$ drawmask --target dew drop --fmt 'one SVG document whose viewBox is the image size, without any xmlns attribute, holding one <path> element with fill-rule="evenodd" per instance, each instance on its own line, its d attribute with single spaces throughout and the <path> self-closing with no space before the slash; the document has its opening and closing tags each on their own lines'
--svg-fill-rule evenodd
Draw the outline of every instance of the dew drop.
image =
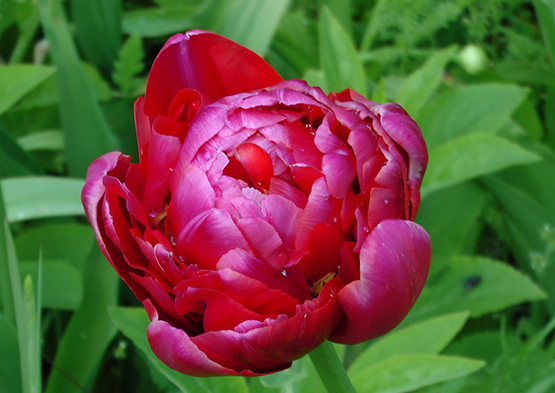
<svg viewBox="0 0 555 393">
<path fill-rule="evenodd" d="M 284 277 L 288 277 L 289 275 L 288 273 L 285 269 L 281 271 L 281 273 Z"/>
<path fill-rule="evenodd" d="M 172 233 L 169 237 L 169 240 L 173 247 L 174 246 L 176 245 L 175 237 Z"/>
</svg>

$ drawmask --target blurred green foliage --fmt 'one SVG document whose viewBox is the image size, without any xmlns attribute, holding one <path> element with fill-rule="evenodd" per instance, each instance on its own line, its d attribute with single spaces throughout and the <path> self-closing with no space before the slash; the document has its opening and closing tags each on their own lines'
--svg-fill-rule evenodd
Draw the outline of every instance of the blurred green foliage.
<svg viewBox="0 0 555 393">
<path fill-rule="evenodd" d="M 93 158 L 114 148 L 136 157 L 132 102 L 144 92 L 147 74 L 156 54 L 170 35 L 193 28 L 212 30 L 243 44 L 267 59 L 284 78 L 301 78 L 330 92 L 350 87 L 375 100 L 400 102 L 421 126 L 430 151 L 429 169 L 423 183 L 421 208 L 417 219 L 432 235 L 433 257 L 429 278 L 421 297 L 401 326 L 380 339 L 349 347 L 336 347 L 358 392 L 524 392 L 547 393 L 555 390 L 555 262 L 555 2 L 548 0 L 167 0 L 0 0 L 0 311 L 0 391 L 4 393 L 35 392 L 299 392 L 323 390 L 310 361 L 304 357 L 283 373 L 257 378 L 190 378 L 171 371 L 154 357 L 146 341 L 147 316 L 100 255 L 80 207 L 79 192 L 86 169 Z"/>
</svg>

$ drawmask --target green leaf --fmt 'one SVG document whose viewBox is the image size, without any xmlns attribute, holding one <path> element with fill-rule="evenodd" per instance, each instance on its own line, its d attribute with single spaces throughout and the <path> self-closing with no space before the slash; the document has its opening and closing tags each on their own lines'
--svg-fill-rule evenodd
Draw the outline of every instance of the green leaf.
<svg viewBox="0 0 555 393">
<path fill-rule="evenodd" d="M 14 222 L 39 218 L 48 217 L 74 215 L 83 215 L 84 213 L 80 198 L 81 190 L 84 184 L 83 180 L 49 177 L 25 177 L 21 178 L 15 178 L 5 179 L 1 181 L 3 191 L 7 217 L 9 222 Z"/>
<path fill-rule="evenodd" d="M 531 100 L 527 98 L 522 103 L 516 110 L 513 115 L 514 120 L 523 128 L 531 139 L 536 140 L 541 140 L 543 133 L 543 129 L 538 113 Z"/>
<path fill-rule="evenodd" d="M 460 312 L 430 319 L 410 326 L 400 330 L 396 330 L 388 334 L 380 340 L 373 344 L 359 356 L 349 369 L 350 374 L 355 375 L 368 367 L 396 356 L 411 354 L 426 354 L 435 355 L 442 351 L 452 340 L 455 336 L 463 327 L 469 315 L 469 312 Z"/>
<path fill-rule="evenodd" d="M 70 265 L 80 270 L 93 245 L 96 247 L 95 237 L 90 225 L 86 224 L 68 223 L 54 223 L 56 224 L 34 225 L 22 231 L 15 240 L 17 254 L 21 260 L 28 261 L 36 261 L 41 254 L 44 261 L 59 261 Z"/>
<path fill-rule="evenodd" d="M 41 294 L 41 307 L 46 308 L 65 310 L 76 310 L 80 305 L 83 295 L 82 277 L 79 271 L 74 267 L 67 263 L 51 261 L 45 261 L 41 263 L 42 273 L 42 278 L 41 283 L 42 287 Z M 37 262 L 20 262 L 19 267 L 19 271 L 22 278 L 29 277 L 35 282 L 38 282 L 38 269 L 39 267 Z"/>
<path fill-rule="evenodd" d="M 411 391 L 415 389 L 440 382 L 462 377 L 478 370 L 483 367 L 485 363 L 481 361 L 457 357 L 434 355 L 417 355 L 411 354 L 394 357 L 369 367 L 351 376 L 354 385 L 358 393 L 398 393 Z"/>
<path fill-rule="evenodd" d="M 536 348 L 523 357 L 522 355 L 525 344 L 511 331 L 488 331 L 466 335 L 460 340 L 451 344 L 444 353 L 461 356 L 465 356 L 483 360 L 487 362 L 486 367 L 478 372 L 468 377 L 464 392 L 514 392 L 547 393 L 553 390 L 549 388 L 553 383 L 553 378 L 552 358 L 543 350 Z"/>
<path fill-rule="evenodd" d="M 240 0 L 233 2 L 233 7 L 228 11 L 226 22 L 218 33 L 252 50 L 261 56 L 265 55 L 283 14 L 286 10 L 290 0 Z"/>
<path fill-rule="evenodd" d="M 507 140 L 493 135 L 483 134 L 472 134 L 461 136 L 430 151 L 427 171 L 422 186 L 422 194 L 425 195 L 434 190 L 459 183 L 481 176 L 493 173 L 512 166 L 531 163 L 539 161 L 541 157 Z"/>
<path fill-rule="evenodd" d="M 366 80 L 363 68 L 354 45 L 351 38 L 332 14 L 328 8 L 324 6 L 319 19 L 318 26 L 320 65 L 325 75 L 327 87 L 332 91 L 339 92 L 347 88 L 350 88 L 365 96 L 367 95 Z"/>
<path fill-rule="evenodd" d="M 181 33 L 191 28 L 195 27 L 191 19 L 198 7 L 189 5 L 184 5 L 177 8 L 154 8 L 136 9 L 128 11 L 123 14 L 122 28 L 125 33 L 142 37 L 166 37 L 172 34 Z"/>
<path fill-rule="evenodd" d="M 33 281 L 30 275 L 25 276 L 23 282 L 23 300 L 25 308 L 24 311 L 27 337 L 17 334 L 23 341 L 25 338 L 29 342 L 24 346 L 27 352 L 29 367 L 29 392 L 39 393 L 42 391 L 41 356 L 40 314 L 41 306 L 41 273 L 39 269 L 38 275 L 36 295 L 35 296 Z M 22 372 L 22 378 L 26 377 Z M 40 270 L 40 262 L 38 267 Z M 18 334 L 20 330 L 18 327 Z"/>
<path fill-rule="evenodd" d="M 26 151 L 44 150 L 59 151 L 64 150 L 64 142 L 63 135 L 60 131 L 52 130 L 48 130 L 46 131 L 41 131 L 29 134 L 22 137 L 18 138 L 17 142 L 22 149 Z"/>
<path fill-rule="evenodd" d="M 105 354 L 106 349 L 116 333 L 116 329 L 107 312 L 108 307 L 113 306 L 117 303 L 119 278 L 97 247 L 93 247 L 84 266 L 83 272 L 84 286 L 83 299 L 78 310 L 74 313 L 59 344 L 54 360 L 51 374 L 46 387 L 45 393 L 56 393 L 60 392 L 75 393 L 80 393 L 87 382 L 93 379 Z"/>
<path fill-rule="evenodd" d="M 530 301 L 536 301 L 546 299 L 546 294 L 532 280 L 517 270 L 501 262 L 486 258 L 458 256 L 452 259 L 445 272 L 435 280 L 424 288 L 413 309 L 406 318 L 407 322 L 421 319 L 450 312 L 469 310 L 473 318 L 504 309 L 508 307 Z"/>
<path fill-rule="evenodd" d="M 142 42 L 140 36 L 134 35 L 128 38 L 122 47 L 119 52 L 118 59 L 114 66 L 113 80 L 117 84 L 124 94 L 128 93 L 138 85 L 136 77 L 144 68 L 143 57 L 144 59 L 144 52 L 142 48 Z"/>
<path fill-rule="evenodd" d="M 33 157 L 26 153 L 22 148 L 6 130 L 0 125 L 0 172 L 3 177 L 21 176 L 33 174 L 43 174 L 43 170 Z"/>
<path fill-rule="evenodd" d="M 23 97 L 51 75 L 52 75 L 55 69 L 53 67 L 25 65 L 12 65 L 0 67 L 0 115 L 15 104 Z"/>
<path fill-rule="evenodd" d="M 52 75 L 23 98 L 13 109 L 15 111 L 34 110 L 38 107 L 45 107 L 53 105 L 58 105 L 60 101 L 56 75 Z M 80 62 L 84 73 L 91 87 L 95 97 L 99 101 L 106 101 L 112 97 L 111 89 L 109 85 L 99 73 L 97 69 L 87 63 Z"/>
<path fill-rule="evenodd" d="M 15 303 L 13 294 L 14 290 L 10 272 L 10 266 L 8 258 L 10 244 L 8 234 L 5 230 L 7 226 L 5 226 L 3 222 L 7 222 L 4 200 L 4 190 L 5 188 L 0 181 L 0 265 L 0 293 L 2 297 L 2 311 L 7 321 L 15 328 L 16 324 L 15 313 Z"/>
<path fill-rule="evenodd" d="M 150 322 L 143 308 L 131 308 L 113 307 L 109 309 L 109 313 L 113 321 L 121 332 L 134 343 L 134 345 L 144 353 L 149 361 L 154 365 L 156 369 L 175 385 L 181 392 L 198 393 L 224 392 L 235 393 L 247 393 L 248 389 L 244 378 L 234 377 L 202 378 L 196 378 L 179 373 L 169 368 L 160 361 L 153 353 L 147 340 L 146 334 L 147 328 Z"/>
<path fill-rule="evenodd" d="M 72 19 L 76 28 L 76 38 L 83 53 L 88 60 L 103 71 L 108 72 L 112 67 L 121 43 L 121 28 L 122 0 L 97 0 L 93 1 L 83 0 L 71 0 Z"/>
<path fill-rule="evenodd" d="M 534 0 L 533 2 L 535 10 L 535 14 L 537 17 L 542 33 L 546 48 L 554 68 L 555 70 L 555 5 L 553 1 L 545 0 Z"/>
<path fill-rule="evenodd" d="M 476 224 L 486 205 L 487 193 L 483 188 L 472 182 L 468 182 L 441 189 L 426 195 L 421 202 L 417 216 L 416 221 L 426 229 L 430 236 L 432 243 L 432 257 L 435 261 L 430 265 L 431 273 L 441 270 L 442 266 L 438 266 L 437 262 L 439 257 L 451 256 L 462 252 L 471 230 Z M 464 206 L 465 214 L 460 214 L 460 206 Z"/>
<path fill-rule="evenodd" d="M 440 95 L 432 102 L 424 107 L 416 118 L 417 122 L 422 130 L 429 149 L 432 149 L 459 136 L 474 133 L 495 134 L 509 119 L 511 114 L 522 102 L 526 96 L 528 90 L 514 85 L 488 84 L 460 87 L 451 92 Z"/>
<path fill-rule="evenodd" d="M 396 100 L 413 118 L 417 115 L 427 102 L 430 97 L 441 83 L 445 67 L 452 58 L 457 50 L 457 46 L 452 46 L 438 52 L 431 57 L 418 69 L 410 75 L 404 82 L 397 95 Z"/>
<path fill-rule="evenodd" d="M 37 347 L 39 343 L 36 310 L 33 315 L 33 302 L 32 285 L 27 280 L 27 284 L 22 287 L 19 272 L 17 258 L 10 231 L 7 221 L 4 219 L 2 224 L 3 228 L 4 241 L 6 245 L 6 255 L 0 256 L 0 258 L 6 258 L 9 272 L 9 278 L 11 285 L 13 304 L 15 312 L 15 317 L 19 347 L 19 352 L 21 372 L 22 390 L 23 393 L 39 393 L 41 380 L 40 373 L 40 351 Z"/>
<path fill-rule="evenodd" d="M 89 164 L 100 155 L 114 149 L 115 141 L 82 68 L 60 5 L 59 0 L 39 0 L 38 5 L 41 21 L 45 35 L 49 42 L 50 53 L 57 70 L 57 76 L 60 99 L 60 116 L 65 139 L 65 155 L 70 175 L 77 177 L 84 177 Z"/>
<path fill-rule="evenodd" d="M 22 391 L 21 382 L 20 361 L 19 356 L 18 341 L 16 332 L 5 317 L 0 313 L 0 352 L 2 355 L 2 361 L 0 361 L 0 390 L 4 393 L 19 393 Z"/>
<path fill-rule="evenodd" d="M 318 57 L 316 39 L 309 31 L 309 21 L 302 11 L 288 12 L 284 18 L 282 18 L 274 38 L 271 42 L 271 49 L 266 57 L 284 79 L 301 77 L 308 69 L 314 69 L 318 68 Z M 280 59 L 284 65 L 276 64 L 276 57 Z M 281 69 L 286 67 L 286 70 Z"/>
</svg>

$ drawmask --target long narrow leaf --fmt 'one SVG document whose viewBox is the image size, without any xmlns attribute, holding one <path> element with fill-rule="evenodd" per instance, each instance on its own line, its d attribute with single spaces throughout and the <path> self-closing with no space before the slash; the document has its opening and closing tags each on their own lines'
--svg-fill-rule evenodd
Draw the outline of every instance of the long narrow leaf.
<svg viewBox="0 0 555 393">
<path fill-rule="evenodd" d="M 81 66 L 58 0 L 39 0 L 38 2 L 42 26 L 49 43 L 50 53 L 57 69 L 57 76 L 60 98 L 60 112 L 65 141 L 65 147 L 66 159 L 70 175 L 77 177 L 83 177 L 90 162 L 99 156 L 115 147 L 115 142 L 88 81 Z"/>
<path fill-rule="evenodd" d="M 75 22 L 78 42 L 87 59 L 92 63 L 106 72 L 110 71 L 117 56 L 118 51 L 121 45 L 121 14 L 122 0 L 71 0 L 71 6 L 73 21 Z"/>
<path fill-rule="evenodd" d="M 93 247 L 84 267 L 83 275 L 85 279 L 83 300 L 80 307 L 73 316 L 62 338 L 55 357 L 53 370 L 46 387 L 46 393 L 56 393 L 60 392 L 73 393 L 81 393 L 86 384 L 94 375 L 108 345 L 115 335 L 116 330 L 108 314 L 108 307 L 115 305 L 117 300 L 118 277 L 97 247 Z"/>
<path fill-rule="evenodd" d="M 19 346 L 22 388 L 22 393 L 38 393 L 41 391 L 40 387 L 40 362 L 37 358 L 36 347 L 34 344 L 36 341 L 35 332 L 33 328 L 34 324 L 30 323 L 29 310 L 26 304 L 31 296 L 32 286 L 26 285 L 26 292 L 24 295 L 20 280 L 18 264 L 12 237 L 6 220 L 4 218 L 3 225 L 7 255 L 6 255 L 10 278 L 17 330 Z M 37 363 L 39 366 L 39 371 L 37 374 Z"/>
<path fill-rule="evenodd" d="M 328 86 L 332 91 L 339 92 L 346 88 L 350 88 L 365 96 L 367 91 L 365 75 L 355 47 L 351 38 L 335 18 L 327 7 L 323 7 L 318 26 L 319 45 L 320 53 L 320 65 L 324 72 Z"/>
<path fill-rule="evenodd" d="M 14 222 L 39 218 L 48 217 L 74 215 L 80 215 L 84 214 L 80 199 L 80 194 L 84 183 L 82 180 L 74 179 L 47 177 L 30 177 L 26 177 L 5 179 L 1 181 L 6 208 L 6 215 L 9 222 Z"/>
<path fill-rule="evenodd" d="M 0 181 L 0 220 L 3 222 L 0 225 L 0 291 L 2 303 L 2 311 L 8 323 L 15 329 L 16 325 L 15 318 L 15 311 L 12 290 L 12 283 L 10 279 L 10 273 L 8 259 L 7 235 L 3 223 L 6 219 L 6 213 L 4 201 L 4 186 Z"/>
<path fill-rule="evenodd" d="M 21 382 L 21 378 L 18 342 L 16 331 L 10 322 L 0 313 L 0 351 L 3 361 L 0 362 L 0 390 L 4 393 L 19 393 L 22 391 Z"/>
<path fill-rule="evenodd" d="M 262 56 L 264 56 L 272 39 L 281 17 L 288 6 L 289 0 L 243 0 L 235 2 L 222 29 L 221 34 L 237 42 L 238 42 Z"/>
</svg>

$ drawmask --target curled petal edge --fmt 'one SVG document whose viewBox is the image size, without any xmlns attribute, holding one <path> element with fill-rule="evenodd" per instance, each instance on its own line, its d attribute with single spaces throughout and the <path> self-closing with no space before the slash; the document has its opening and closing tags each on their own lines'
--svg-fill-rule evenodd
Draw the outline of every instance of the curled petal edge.
<svg viewBox="0 0 555 393">
<path fill-rule="evenodd" d="M 347 316 L 345 322 L 337 328 L 330 337 L 330 341 L 345 344 L 354 344 L 383 335 L 398 325 L 407 314 L 419 296 L 427 277 L 431 255 L 431 245 L 429 235 L 422 227 L 412 221 L 389 219 L 379 223 L 368 236 L 362 246 L 360 254 L 360 279 L 349 284 L 337 294 L 337 299 Z"/>
</svg>

